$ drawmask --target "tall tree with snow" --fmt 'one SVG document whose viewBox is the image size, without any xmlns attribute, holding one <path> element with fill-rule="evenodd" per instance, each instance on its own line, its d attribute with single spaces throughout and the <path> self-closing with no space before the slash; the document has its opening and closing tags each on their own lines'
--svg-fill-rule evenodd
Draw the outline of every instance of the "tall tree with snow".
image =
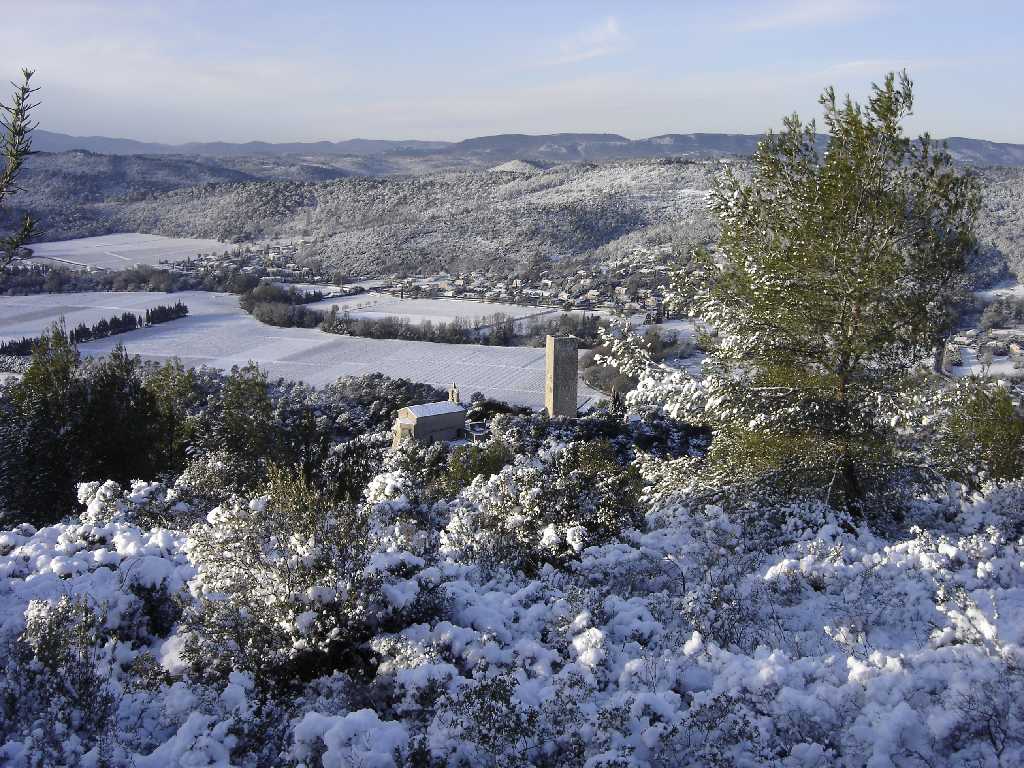
<svg viewBox="0 0 1024 768">
<path fill-rule="evenodd" d="M 24 68 L 22 83 L 13 85 L 15 90 L 10 105 L 0 103 L 0 133 L 2 137 L 3 166 L 0 170 L 0 269 L 28 255 L 25 247 L 37 233 L 38 223 L 28 214 L 23 215 L 20 220 L 12 223 L 9 232 L 4 210 L 11 196 L 18 191 L 17 181 L 26 159 L 32 152 L 32 139 L 31 134 L 35 127 L 30 114 L 38 104 L 32 102 L 33 94 L 39 90 L 30 86 L 33 71 Z"/>
<path fill-rule="evenodd" d="M 883 501 L 899 476 L 891 417 L 907 376 L 942 345 L 954 319 L 953 301 L 963 279 L 965 260 L 975 246 L 973 227 L 980 199 L 974 177 L 952 165 L 950 155 L 924 135 L 913 141 L 905 136 L 900 122 L 912 112 L 913 97 L 910 77 L 890 73 L 863 106 L 848 97 L 840 103 L 831 87 L 820 98 L 829 139 L 826 151 L 819 151 L 815 123 L 804 124 L 795 114 L 785 119 L 783 132 L 769 135 L 757 148 L 749 181 L 728 172 L 711 196 L 722 230 L 718 251 L 698 254 L 678 282 L 680 304 L 718 330 L 718 342 L 706 360 L 703 381 L 681 387 L 681 415 L 714 429 L 709 463 L 730 478 L 767 478 L 775 490 L 810 492 L 837 506 L 861 509 L 868 498 Z"/>
</svg>

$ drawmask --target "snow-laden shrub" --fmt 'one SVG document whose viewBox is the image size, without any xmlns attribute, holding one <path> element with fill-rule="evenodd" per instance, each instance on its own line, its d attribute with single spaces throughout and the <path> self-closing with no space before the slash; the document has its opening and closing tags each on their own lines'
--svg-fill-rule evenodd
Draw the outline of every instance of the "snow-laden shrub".
<svg viewBox="0 0 1024 768">
<path fill-rule="evenodd" d="M 587 547 L 607 542 L 624 530 L 643 527 L 644 519 L 638 503 L 640 479 L 635 469 L 618 464 L 609 445 L 598 443 L 572 443 L 533 460 L 521 458 L 513 465 L 488 478 L 478 478 L 456 503 L 442 538 L 443 546 L 450 555 L 462 562 L 472 562 L 491 567 L 500 566 L 533 574 L 545 563 L 561 565 L 577 557 Z"/>
<path fill-rule="evenodd" d="M 182 534 L 157 528 L 144 531 L 130 524 L 112 523 L 104 526 L 62 524 L 37 530 L 27 525 L 0 534 L 0 578 L 5 587 L 0 593 L 0 639 L 20 632 L 24 624 L 23 615 L 31 599 L 44 599 L 55 603 L 61 596 L 86 597 L 106 616 L 105 626 L 124 642 L 147 643 L 159 634 L 152 618 L 164 610 L 174 611 L 193 572 L 182 550 Z M 158 622 L 163 626 L 169 622 L 165 617 Z M 150 597 L 154 605 L 146 605 Z"/>
<path fill-rule="evenodd" d="M 364 709 L 342 715 L 328 716 L 315 712 L 309 712 L 295 725 L 292 744 L 287 756 L 303 765 L 318 765 L 324 768 L 347 768 L 352 765 L 370 768 L 398 768 L 394 758 L 402 752 L 409 740 L 407 728 L 400 722 L 382 721 L 373 710 Z"/>
<path fill-rule="evenodd" d="M 86 507 L 81 516 L 81 521 L 86 524 L 100 526 L 112 523 L 130 523 L 147 527 L 186 528 L 192 521 L 192 507 L 180 499 L 177 491 L 160 483 L 137 481 L 129 489 L 125 489 L 113 480 L 102 482 L 79 483 L 78 488 L 78 502 Z"/>
<path fill-rule="evenodd" d="M 360 435 L 332 447 L 320 469 L 324 485 L 329 489 L 332 496 L 339 502 L 354 503 L 359 501 L 370 479 L 381 470 L 381 466 L 391 444 L 392 436 L 391 431 L 381 431 Z"/>
<path fill-rule="evenodd" d="M 335 507 L 292 478 L 257 502 L 219 508 L 223 529 L 204 522 L 185 535 L 118 522 L 0 532 L 0 638 L 6 651 L 20 644 L 44 691 L 70 678 L 45 679 L 50 644 L 67 641 L 103 685 L 94 702 L 114 701 L 109 718 L 66 727 L 61 741 L 4 713 L 0 763 L 16 766 L 80 763 L 145 768 L 169 765 L 510 766 L 553 768 L 716 766 L 963 766 L 1017 766 L 1024 760 L 1024 546 L 1021 537 L 1023 485 L 1018 481 L 910 506 L 906 528 L 876 532 L 856 526 L 818 501 L 709 505 L 702 487 L 645 463 L 644 524 L 615 532 L 559 564 L 544 563 L 532 573 L 485 567 L 486 558 L 437 546 L 442 522 L 473 490 L 453 501 L 431 501 L 416 470 L 397 461 L 370 481 L 354 514 L 363 543 L 349 559 L 321 556 L 346 539 L 322 537 L 331 547 L 313 547 L 299 524 L 315 508 L 339 515 Z M 327 587 L 317 574 L 348 575 L 355 601 L 311 601 L 307 587 Z M 152 604 L 187 603 L 187 625 L 151 619 L 139 589 L 165 590 Z M 261 648 L 281 665 L 242 669 L 249 661 L 233 644 L 260 631 L 268 639 Z M 96 618 L 69 613 L 91 632 L 80 644 L 70 621 L 36 618 L 61 614 L 64 595 Z M 7 701 L 35 708 L 21 671 L 5 680 Z M 359 624 L 326 624 L 348 604 L 361 610 Z M 192 564 L 184 554 L 205 536 L 207 549 Z M 306 610 L 317 612 L 307 636 L 297 630 Z M 337 521 L 314 528 L 324 534 L 343 530 Z M 522 460 L 494 477 L 536 465 Z M 423 609 L 440 595 L 444 609 Z M 553 463 L 556 453 L 544 453 L 537 464 Z"/>
<path fill-rule="evenodd" d="M 85 754 L 95 749 L 100 753 L 111 751 L 110 730 L 116 704 L 115 697 L 102 672 L 102 663 L 109 663 L 109 650 L 104 648 L 110 633 L 105 629 L 106 619 L 83 596 L 75 599 L 63 596 L 55 604 L 33 599 L 25 609 L 25 629 L 4 648 L 5 661 L 0 679 L 0 703 L 3 713 L 0 723 L 0 743 L 17 742 L 19 751 L 27 754 L 27 766 L 76 765 Z"/>
<path fill-rule="evenodd" d="M 851 528 L 821 505 L 786 506 L 800 525 L 768 542 L 722 509 L 688 504 L 685 496 L 654 503 L 647 532 L 628 532 L 603 545 L 588 548 L 568 571 L 544 570 L 533 576 L 488 579 L 472 569 L 447 585 L 451 598 L 450 620 L 406 628 L 398 638 L 374 640 L 379 673 L 393 681 L 398 698 L 387 709 L 407 725 L 425 722 L 409 742 L 421 764 L 598 766 L 755 765 L 1013 765 L 1024 753 L 1019 651 L 1024 642 L 1018 593 L 1024 586 L 1019 544 L 996 527 L 1021 512 L 1017 499 L 1006 487 L 965 499 L 942 533 L 916 530 L 889 539 Z M 558 692 L 568 686 L 578 707 L 571 728 L 557 728 Z M 924 501 L 914 514 L 935 519 Z M 765 508 L 764 517 L 777 520 L 784 511 Z"/>
<path fill-rule="evenodd" d="M 436 574 L 421 570 L 425 561 L 406 552 L 378 552 L 372 548 L 370 518 L 366 508 L 336 505 L 300 477 L 273 469 L 266 494 L 246 502 L 235 499 L 210 511 L 206 523 L 192 528 L 185 548 L 198 573 L 190 586 L 196 600 L 184 617 L 188 630 L 185 657 L 195 669 L 224 675 L 233 668 L 253 672 L 261 684 L 290 683 L 341 669 L 360 677 L 369 673 L 365 644 L 374 629 L 406 611 L 417 612 L 424 594 L 420 584 L 436 585 Z"/>
<path fill-rule="evenodd" d="M 580 721 L 579 698 L 584 692 L 580 677 L 562 679 L 554 692 L 541 703 L 528 701 L 515 674 L 503 673 L 474 680 L 445 695 L 438 703 L 435 727 L 440 726 L 449 745 L 454 748 L 447 761 L 499 768 L 515 768 L 526 765 L 563 764 L 578 762 L 583 755 L 583 740 L 574 728 Z"/>
<path fill-rule="evenodd" d="M 219 504 L 230 500 L 234 494 L 236 470 L 236 460 L 228 451 L 218 451 L 199 453 L 189 461 L 175 482 L 175 490 L 182 499 L 196 509 L 210 509 Z"/>
</svg>

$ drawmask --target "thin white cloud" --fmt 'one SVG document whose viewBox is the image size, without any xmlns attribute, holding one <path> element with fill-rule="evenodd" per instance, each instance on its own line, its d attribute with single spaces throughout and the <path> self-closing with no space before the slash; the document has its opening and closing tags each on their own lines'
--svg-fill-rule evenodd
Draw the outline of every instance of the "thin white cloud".
<svg viewBox="0 0 1024 768">
<path fill-rule="evenodd" d="M 833 25 L 875 15 L 883 10 L 883 6 L 876 0 L 792 0 L 784 3 L 757 3 L 758 10 L 744 18 L 742 24 L 743 28 L 755 30 L 786 29 L 797 27 L 808 27 Z"/>
<path fill-rule="evenodd" d="M 625 40 L 618 21 L 615 17 L 610 16 L 601 22 L 586 28 L 571 36 L 560 41 L 558 54 L 549 62 L 554 65 L 576 63 L 613 54 L 622 50 Z"/>
</svg>

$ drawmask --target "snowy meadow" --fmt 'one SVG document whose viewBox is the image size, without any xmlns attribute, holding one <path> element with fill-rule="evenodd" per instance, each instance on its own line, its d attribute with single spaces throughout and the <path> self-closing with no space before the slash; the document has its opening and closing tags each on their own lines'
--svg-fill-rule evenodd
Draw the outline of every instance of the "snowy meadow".
<svg viewBox="0 0 1024 768">
<path fill-rule="evenodd" d="M 231 249 L 232 245 L 210 239 L 176 238 L 150 234 L 130 233 L 116 233 L 101 236 L 34 244 L 32 250 L 35 259 L 55 262 L 67 266 L 119 270 L 138 265 L 148 265 L 155 266 L 194 258 L 201 253 L 222 253 Z"/>
<path fill-rule="evenodd" d="M 81 345 L 83 355 L 105 355 L 120 343 L 131 353 L 156 362 L 177 358 L 190 367 L 208 366 L 224 370 L 253 360 L 272 375 L 323 386 L 343 376 L 375 373 L 448 387 L 454 381 L 467 393 L 479 391 L 492 398 L 529 407 L 543 407 L 544 349 L 519 348 L 344 337 L 311 329 L 274 327 L 260 323 L 239 308 L 237 295 L 189 291 L 174 293 L 140 292 L 53 294 L 25 297 L 0 297 L 0 340 L 37 336 L 62 315 L 70 328 L 81 322 L 90 324 L 125 311 L 137 312 L 178 298 L 189 307 L 189 318 Z M 481 316 L 495 312 L 498 305 L 420 300 L 409 311 L 420 316 L 429 311 L 462 314 L 466 303 Z M 580 383 L 580 405 L 597 399 L 599 394 Z M 516 307 L 522 314 L 537 308 Z"/>
</svg>

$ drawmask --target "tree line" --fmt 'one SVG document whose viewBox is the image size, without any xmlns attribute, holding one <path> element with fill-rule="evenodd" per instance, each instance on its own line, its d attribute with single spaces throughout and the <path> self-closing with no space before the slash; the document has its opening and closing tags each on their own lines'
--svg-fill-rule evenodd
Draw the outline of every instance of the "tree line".
<svg viewBox="0 0 1024 768">
<path fill-rule="evenodd" d="M 185 317 L 188 315 L 188 308 L 183 302 L 179 301 L 172 305 L 161 305 L 147 309 L 142 316 L 127 311 L 118 316 L 113 316 L 109 320 L 103 319 L 91 326 L 81 323 L 67 332 L 71 344 L 78 344 L 119 334 Z M 23 356 L 32 354 L 33 350 L 42 342 L 43 337 L 24 337 L 20 339 L 0 343 L 0 355 L 8 355 Z"/>
<path fill-rule="evenodd" d="M 316 391 L 298 382 L 272 381 L 252 363 L 224 374 L 210 369 L 187 369 L 177 360 L 162 364 L 143 362 L 119 345 L 106 358 L 81 358 L 69 331 L 58 322 L 36 342 L 20 381 L 0 387 L 0 522 L 30 521 L 37 526 L 57 520 L 75 509 L 75 484 L 98 476 L 128 483 L 136 479 L 181 473 L 191 461 L 204 456 L 223 471 L 205 481 L 208 490 L 252 491 L 262 483 L 270 465 L 300 469 L 308 481 L 319 478 L 337 499 L 361 491 L 366 479 L 361 468 L 370 454 L 382 454 L 387 440 L 338 448 L 336 443 L 389 426 L 399 407 L 444 398 L 444 393 L 424 384 L 389 379 L 379 374 L 344 380 Z"/>
<path fill-rule="evenodd" d="M 322 313 L 321 330 L 330 333 L 377 339 L 397 339 L 455 344 L 478 344 L 494 346 L 531 346 L 541 343 L 547 335 L 575 335 L 581 346 L 587 347 L 597 343 L 602 322 L 598 315 L 590 314 L 561 313 L 555 317 L 544 316 L 520 320 L 503 312 L 480 317 L 474 325 L 467 318 L 458 317 L 450 321 L 435 322 L 428 319 L 415 324 L 408 318 L 393 316 L 378 318 L 353 317 L 348 310 L 339 311 L 337 306 L 332 306 L 329 312 Z"/>
</svg>

